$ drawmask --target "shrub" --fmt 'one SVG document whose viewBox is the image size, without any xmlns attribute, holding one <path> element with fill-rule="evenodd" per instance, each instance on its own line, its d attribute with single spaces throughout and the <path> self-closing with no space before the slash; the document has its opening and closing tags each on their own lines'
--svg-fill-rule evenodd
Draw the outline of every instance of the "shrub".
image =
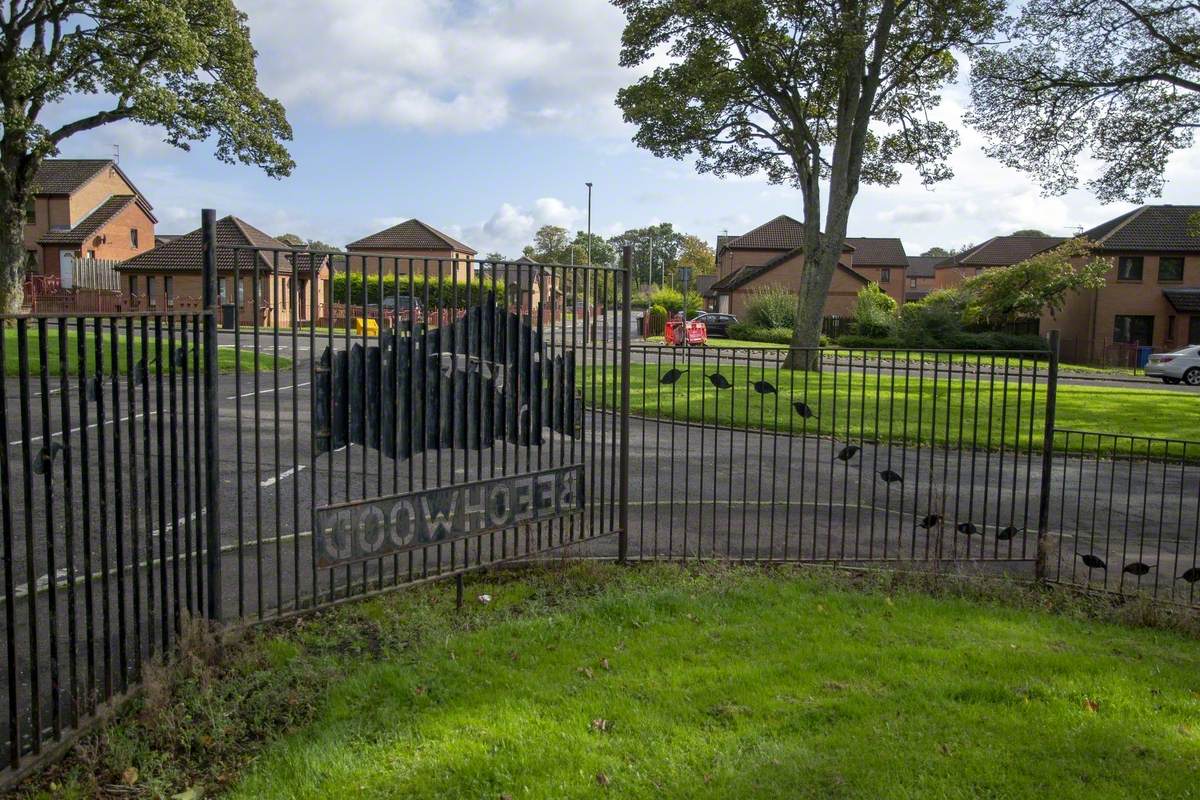
<svg viewBox="0 0 1200 800">
<path fill-rule="evenodd" d="M 794 329 L 796 319 L 798 296 L 779 287 L 772 286 L 753 290 L 747 301 L 745 316 L 745 322 L 753 327 L 766 329 L 781 328 Z"/>
<path fill-rule="evenodd" d="M 921 300 L 907 303 L 901 309 L 895 328 L 895 337 L 907 347 L 955 347 L 954 343 L 963 333 L 963 313 L 967 300 L 959 290 L 952 288 L 934 291 Z"/>
<path fill-rule="evenodd" d="M 779 344 L 790 344 L 794 329 L 783 327 L 768 328 L 755 326 L 748 323 L 740 322 L 729 326 L 729 334 L 730 338 L 749 341 L 755 341 Z"/>
<path fill-rule="evenodd" d="M 383 298 L 412 296 L 429 309 L 449 308 L 465 308 L 480 303 L 481 283 L 477 277 L 468 283 L 444 277 L 439 281 L 437 277 L 418 275 L 385 276 L 381 278 L 377 275 L 366 277 L 366 298 L 368 304 L 379 304 Z M 362 305 L 364 296 L 364 282 L 362 273 L 342 274 L 333 275 L 331 282 L 333 303 L 346 303 L 348 285 L 351 305 Z M 505 282 L 485 277 L 482 283 L 482 290 L 485 294 L 493 292 L 498 299 L 502 299 L 505 292 Z"/>
<path fill-rule="evenodd" d="M 876 338 L 889 336 L 894 329 L 897 305 L 896 301 L 882 290 L 877 283 L 872 282 L 859 291 L 854 317 L 858 332 L 863 336 Z"/>
<path fill-rule="evenodd" d="M 646 335 L 653 336 L 657 335 L 659 336 L 663 335 L 668 314 L 667 309 L 661 305 L 653 305 L 647 313 Z"/>
<path fill-rule="evenodd" d="M 649 299 L 652 304 L 662 306 L 672 315 L 679 312 L 684 305 L 684 298 L 681 292 L 671 287 L 663 287 L 652 292 Z M 686 316 L 691 317 L 697 313 L 702 305 L 702 299 L 696 291 L 689 291 L 686 300 Z"/>
</svg>

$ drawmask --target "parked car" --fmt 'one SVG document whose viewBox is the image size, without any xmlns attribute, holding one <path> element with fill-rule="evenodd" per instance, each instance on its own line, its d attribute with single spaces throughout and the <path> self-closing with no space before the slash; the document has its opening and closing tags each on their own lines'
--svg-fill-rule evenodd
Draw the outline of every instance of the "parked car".
<svg viewBox="0 0 1200 800">
<path fill-rule="evenodd" d="M 1200 345 L 1190 345 L 1173 352 L 1162 354 L 1151 354 L 1145 369 L 1145 375 L 1153 377 L 1160 377 L 1164 383 L 1173 384 L 1185 383 L 1190 386 L 1200 386 Z"/>
<path fill-rule="evenodd" d="M 730 314 L 707 312 L 697 316 L 692 320 L 695 322 L 704 322 L 709 336 L 728 337 L 728 327 L 738 322 L 737 318 Z"/>
</svg>

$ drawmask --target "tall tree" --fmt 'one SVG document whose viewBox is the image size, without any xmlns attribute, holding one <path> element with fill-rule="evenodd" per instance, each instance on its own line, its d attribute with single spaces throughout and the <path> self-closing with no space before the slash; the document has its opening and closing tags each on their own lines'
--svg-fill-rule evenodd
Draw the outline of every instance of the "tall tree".
<svg viewBox="0 0 1200 800">
<path fill-rule="evenodd" d="M 535 232 L 533 244 L 523 247 L 523 255 L 543 263 L 569 263 L 571 258 L 571 243 L 568 230 L 560 226 L 544 225 Z"/>
<path fill-rule="evenodd" d="M 681 238 L 678 266 L 691 268 L 693 276 L 712 274 L 715 270 L 715 255 L 711 246 L 705 241 L 699 237 L 691 234 L 684 234 Z"/>
<path fill-rule="evenodd" d="M 963 282 L 960 290 L 965 299 L 964 322 L 977 325 L 998 325 L 1028 319 L 1035 319 L 1046 310 L 1053 314 L 1062 309 L 1070 295 L 1083 290 L 1101 288 L 1105 283 L 1105 275 L 1112 266 L 1107 260 L 1096 257 L 1091 244 L 1083 238 L 1069 239 L 1057 247 L 1010 266 L 987 269 Z"/>
<path fill-rule="evenodd" d="M 1195 3 L 1172 0 L 1032 0 L 1023 9 L 1012 32 L 1013 45 L 978 50 L 972 72 L 972 107 L 966 119 L 988 137 L 986 152 L 1007 165 L 1030 173 L 1050 193 L 1060 193 L 1079 186 L 1077 162 L 1085 153 L 1102 165 L 1101 173 L 1085 183 L 1101 201 L 1138 201 L 1161 193 L 1167 159 L 1173 152 L 1189 147 L 1200 120 L 1200 10 Z"/>
<path fill-rule="evenodd" d="M 1004 11 L 1004 0 L 677 0 L 613 0 L 626 16 L 620 61 L 626 68 L 664 61 L 645 77 L 619 91 L 617 101 L 627 121 L 636 124 L 635 142 L 659 156 L 694 157 L 699 171 L 742 175 L 761 174 L 774 183 L 789 183 L 802 192 L 805 259 L 793 344 L 800 348 L 818 346 L 822 311 L 845 235 L 851 207 L 862 183 L 895 184 L 904 165 L 912 168 L 928 184 L 952 175 L 944 160 L 959 138 L 946 124 L 930 119 L 940 88 L 956 76 L 955 51 L 969 51 L 993 33 Z M 787 365 L 818 365 L 820 360 L 793 349 Z"/>
<path fill-rule="evenodd" d="M 289 174 L 294 164 L 283 144 L 292 137 L 282 104 L 264 95 L 257 85 L 255 56 L 245 18 L 231 0 L 7 0 L 0 8 L 0 99 L 3 103 L 3 132 L 0 136 L 0 311 L 15 311 L 21 302 L 25 253 L 22 245 L 25 209 L 39 164 L 72 135 L 125 119 L 164 128 L 166 142 L 186 150 L 190 143 L 215 138 L 215 155 L 221 161 L 254 164 L 276 177 Z M 41 120 L 47 110 L 69 96 L 91 97 L 94 109 L 56 127 L 47 127 Z"/>
<path fill-rule="evenodd" d="M 612 265 L 619 257 L 615 248 L 599 234 L 594 233 L 590 235 L 585 231 L 578 231 L 572 243 L 575 261 L 571 263 L 580 264 L 588 263 L 590 241 L 590 258 L 592 264 Z"/>
<path fill-rule="evenodd" d="M 1012 233 L 1011 236 L 1018 237 L 1048 237 L 1050 235 L 1038 229 L 1021 229 Z"/>
<path fill-rule="evenodd" d="M 632 278 L 637 283 L 652 283 L 660 285 L 668 285 L 674 273 L 679 251 L 681 236 L 675 231 L 672 223 L 665 222 L 645 227 L 629 229 L 623 233 L 610 238 L 609 242 L 617 251 L 627 245 L 632 248 L 633 266 Z"/>
<path fill-rule="evenodd" d="M 934 246 L 921 253 L 921 256 L 926 257 L 947 257 L 953 254 L 952 252 L 939 246 Z"/>
<path fill-rule="evenodd" d="M 340 248 L 317 239 L 306 239 L 294 233 L 286 233 L 275 237 L 278 240 L 292 247 L 305 249 L 318 252 L 338 253 L 342 252 Z"/>
</svg>

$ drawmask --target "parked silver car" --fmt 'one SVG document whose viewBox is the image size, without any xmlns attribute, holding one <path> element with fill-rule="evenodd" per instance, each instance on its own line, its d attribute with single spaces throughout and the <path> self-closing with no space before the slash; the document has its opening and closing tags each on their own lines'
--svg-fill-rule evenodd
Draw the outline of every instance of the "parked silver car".
<svg viewBox="0 0 1200 800">
<path fill-rule="evenodd" d="M 1144 372 L 1147 376 L 1160 377 L 1164 383 L 1173 384 L 1184 383 L 1191 386 L 1200 386 L 1200 345 L 1190 345 L 1170 353 L 1150 355 Z"/>
</svg>

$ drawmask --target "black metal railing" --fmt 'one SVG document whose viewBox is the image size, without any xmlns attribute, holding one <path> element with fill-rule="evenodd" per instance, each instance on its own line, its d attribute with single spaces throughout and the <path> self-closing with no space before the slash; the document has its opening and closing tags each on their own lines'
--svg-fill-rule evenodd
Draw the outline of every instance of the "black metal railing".
<svg viewBox="0 0 1200 800">
<path fill-rule="evenodd" d="M 203 387 L 214 352 L 198 346 L 208 318 L 204 313 L 14 317 L 4 319 L 0 355 L 6 373 L 0 389 L 0 428 L 5 450 L 0 466 L 3 545 L 6 721 L 5 742 L 11 774 L 78 730 L 104 706 L 127 693 L 140 680 L 144 663 L 168 652 L 181 628 L 183 616 L 206 614 L 204 525 L 207 508 L 201 476 L 211 460 L 200 422 L 209 410 Z"/>
<path fill-rule="evenodd" d="M 854 562 L 956 560 L 1034 562 L 1037 551 L 1038 492 L 1049 366 L 1045 353 L 890 350 L 799 350 L 733 347 L 679 348 L 634 347 L 630 415 L 633 469 L 631 552 L 641 558 L 834 561 Z M 803 366 L 819 358 L 821 369 L 789 368 L 789 356 Z M 594 397 L 594 403 L 613 409 L 611 402 Z"/>
<path fill-rule="evenodd" d="M 1200 606 L 1200 479 L 1200 442 L 1077 430 L 1057 429 L 1054 434 L 1056 451 L 1050 495 L 1051 501 L 1047 577 L 1054 581 L 1105 592 L 1143 596 L 1178 605 Z"/>
</svg>

